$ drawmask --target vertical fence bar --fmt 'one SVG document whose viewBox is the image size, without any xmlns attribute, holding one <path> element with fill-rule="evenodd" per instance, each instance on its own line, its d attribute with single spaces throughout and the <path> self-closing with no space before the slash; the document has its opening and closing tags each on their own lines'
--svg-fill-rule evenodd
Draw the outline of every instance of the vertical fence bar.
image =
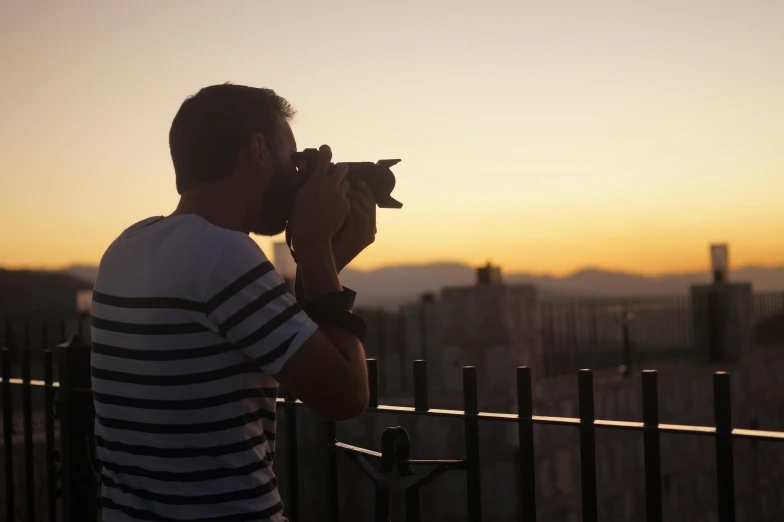
<svg viewBox="0 0 784 522">
<path fill-rule="evenodd" d="M 6 347 L 12 350 L 15 348 L 15 341 L 12 327 L 9 321 L 6 321 L 5 326 L 5 335 Z"/>
<path fill-rule="evenodd" d="M 423 359 L 427 359 L 428 340 L 427 323 L 427 303 L 423 300 L 419 305 L 420 347 L 420 355 Z"/>
<path fill-rule="evenodd" d="M 60 393 L 62 484 L 63 482 L 63 522 L 95 522 L 97 517 L 96 494 L 96 477 L 92 469 L 93 455 L 91 449 L 93 434 L 94 415 L 91 391 L 90 356 L 90 346 L 83 342 L 75 335 L 71 340 L 58 346 L 58 350 Z"/>
<path fill-rule="evenodd" d="M 552 360 L 552 365 L 545 364 L 545 371 L 548 375 L 559 375 L 563 370 L 563 354 L 562 337 L 558 335 L 556 328 L 556 311 L 554 303 L 546 303 L 547 311 L 547 320 L 546 329 L 550 343 L 549 347 L 544 346 L 544 354 L 551 353 L 555 356 Z"/>
<path fill-rule="evenodd" d="M 54 457 L 55 453 L 54 410 L 53 361 L 53 354 L 52 350 L 47 348 L 44 352 L 45 409 L 45 438 L 46 456 L 47 500 L 47 512 L 49 522 L 56 522 L 57 518 L 56 499 L 57 478 L 56 473 Z M 44 340 L 46 343 L 46 338 L 44 335 Z"/>
<path fill-rule="evenodd" d="M 647 522 L 662 522 L 661 467 L 659 420 L 658 387 L 657 371 L 653 370 L 645 370 L 642 374 L 642 392 L 644 435 L 644 455 L 645 475 L 646 509 Z"/>
<path fill-rule="evenodd" d="M 367 359 L 368 384 L 369 392 L 369 399 L 368 408 L 377 408 L 379 403 L 378 400 L 378 365 L 376 359 Z"/>
<path fill-rule="evenodd" d="M 327 463 L 327 468 L 328 520 L 331 522 L 339 522 L 339 500 L 337 462 L 337 454 L 334 446 L 337 440 L 336 433 L 336 426 L 335 422 L 327 422 L 327 440 L 328 444 Z"/>
<path fill-rule="evenodd" d="M 778 328 L 773 334 L 778 336 L 775 338 L 780 342 L 784 341 L 784 293 L 778 293 L 777 296 L 778 300 L 777 313 L 778 318 L 776 322 L 778 324 Z"/>
<path fill-rule="evenodd" d="M 27 518 L 28 522 L 35 522 L 35 494 L 34 471 L 33 444 L 32 409 L 32 387 L 31 383 L 32 363 L 32 356 L 30 345 L 29 327 L 26 323 L 25 328 L 25 349 L 23 350 L 22 367 L 22 375 L 23 385 L 22 389 L 23 409 L 24 466 L 25 472 L 25 490 Z"/>
<path fill-rule="evenodd" d="M 591 349 L 596 353 L 598 353 L 600 349 L 599 347 L 598 334 L 598 317 L 597 306 L 598 306 L 595 302 L 590 304 L 588 309 L 590 316 L 590 335 L 589 333 L 590 339 Z"/>
<path fill-rule="evenodd" d="M 45 350 L 49 348 L 48 343 L 48 333 L 47 322 L 43 320 L 41 328 L 41 345 L 43 350 Z"/>
<path fill-rule="evenodd" d="M 414 384 L 414 389 L 415 395 L 414 400 L 415 410 L 420 411 L 425 411 L 429 410 L 428 403 L 427 376 L 426 360 L 417 360 L 413 362 Z"/>
<path fill-rule="evenodd" d="M 381 360 L 385 360 L 387 348 L 386 346 L 387 336 L 386 313 L 382 307 L 377 310 L 377 334 L 376 338 L 377 344 L 377 358 Z"/>
<path fill-rule="evenodd" d="M 65 322 L 64 320 L 60 322 L 59 343 L 65 343 L 67 340 L 67 329 L 66 320 Z"/>
<path fill-rule="evenodd" d="M 287 514 L 291 522 L 299 522 L 299 495 L 298 472 L 298 446 L 296 406 L 296 397 L 287 392 L 284 405 L 285 409 L 285 431 L 287 443 L 287 487 L 288 491 Z"/>
<path fill-rule="evenodd" d="M 11 352 L 9 348 L 2 348 L 0 351 L 0 372 L 2 372 L 2 392 L 3 414 L 3 433 L 5 468 L 5 485 L 6 505 L 5 520 L 12 522 L 15 518 L 13 471 L 14 473 L 13 460 L 13 416 L 12 387 L 10 383 L 11 373 Z M 8 335 L 8 327 L 6 327 L 6 335 Z"/>
<path fill-rule="evenodd" d="M 565 310 L 566 314 L 566 335 L 568 342 L 568 346 L 570 357 L 570 365 L 576 364 L 581 365 L 582 363 L 579 356 L 580 352 L 577 339 L 576 316 L 577 303 L 573 300 Z"/>
<path fill-rule="evenodd" d="M 521 489 L 520 493 L 521 503 L 521 521 L 526 522 L 536 522 L 535 486 L 535 470 L 533 424 L 532 418 L 533 414 L 533 404 L 531 371 L 529 367 L 518 367 L 517 372 L 518 412 L 519 446 L 520 458 Z"/>
<path fill-rule="evenodd" d="M 626 309 L 621 312 L 622 348 L 623 346 L 623 363 L 625 367 L 624 375 L 627 377 L 631 377 L 632 359 L 632 351 L 630 333 L 630 323 L 629 325 L 630 312 Z"/>
<path fill-rule="evenodd" d="M 710 360 L 714 362 L 723 360 L 723 356 L 721 344 L 721 326 L 722 322 L 721 311 L 721 305 L 718 294 L 715 288 L 710 288 L 708 295 L 708 306 L 707 310 L 708 314 L 708 342 L 709 346 Z"/>
<path fill-rule="evenodd" d="M 578 393 L 580 424 L 581 485 L 583 522 L 598 522 L 598 517 L 595 448 L 595 441 L 593 377 L 591 370 L 583 369 L 578 372 Z"/>
<path fill-rule="evenodd" d="M 405 312 L 403 308 L 401 308 L 398 313 L 398 349 L 399 361 L 400 389 L 404 390 L 408 388 L 407 372 L 405 369 L 407 364 L 406 357 L 406 325 Z"/>
<path fill-rule="evenodd" d="M 465 445 L 467 489 L 467 498 L 468 520 L 472 522 L 481 522 L 481 484 L 480 477 L 479 444 L 478 400 L 477 385 L 477 373 L 475 367 L 463 367 L 463 397 L 464 403 Z"/>
<path fill-rule="evenodd" d="M 735 522 L 734 466 L 732 432 L 731 398 L 730 377 L 727 372 L 716 372 L 713 379 L 714 389 L 714 409 L 716 428 L 716 452 L 719 522 Z"/>
</svg>

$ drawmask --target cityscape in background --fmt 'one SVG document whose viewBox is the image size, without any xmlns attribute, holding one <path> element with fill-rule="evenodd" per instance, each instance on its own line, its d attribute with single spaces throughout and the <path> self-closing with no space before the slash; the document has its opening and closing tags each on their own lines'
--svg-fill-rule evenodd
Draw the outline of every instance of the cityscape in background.
<svg viewBox="0 0 784 522">
<path fill-rule="evenodd" d="M 367 322 L 366 353 L 378 363 L 378 394 L 385 405 L 414 406 L 416 372 L 411 365 L 416 360 L 427 361 L 426 378 L 430 408 L 462 408 L 460 369 L 468 365 L 477 367 L 480 411 L 514 413 L 518 406 L 514 368 L 521 366 L 532 368 L 534 414 L 577 417 L 576 374 L 582 368 L 594 369 L 596 418 L 631 422 L 641 418 L 640 371 L 655 367 L 660 375 L 661 422 L 712 425 L 711 373 L 728 369 L 733 379 L 734 427 L 747 429 L 784 430 L 784 376 L 777 370 L 784 361 L 784 291 L 759 291 L 730 270 L 726 245 L 712 246 L 712 270 L 695 278 L 684 293 L 613 296 L 610 290 L 596 294 L 545 292 L 535 285 L 509 281 L 499 266 L 474 267 L 471 283 L 437 286 L 430 280 L 398 307 L 381 302 L 354 310 Z M 710 520 L 716 509 L 711 449 L 694 438 L 663 438 L 664 505 L 668 520 Z M 578 440 L 549 427 L 535 428 L 538 521 L 578 521 L 580 470 Z M 613 432 L 597 442 L 598 500 L 603 520 L 643 520 L 645 505 L 640 440 Z M 72 285 L 57 291 L 69 294 L 71 313 L 58 319 L 44 310 L 35 310 L 27 317 L 8 317 L 3 326 L 5 346 L 34 348 L 33 377 L 41 378 L 41 349 L 74 334 L 89 339 L 90 283 L 96 272 L 85 266 L 68 274 L 38 274 L 44 278 L 69 277 Z M 738 442 L 738 509 L 748 521 L 778 520 L 784 516 L 784 446 L 751 446 Z M 492 470 L 493 480 L 485 513 L 489 520 L 508 520 L 517 513 L 514 487 L 521 479 L 514 465 L 516 440 L 504 425 L 483 432 L 482 469 Z M 452 512 L 448 506 L 460 506 L 460 488 L 450 481 L 436 483 L 421 508 L 431 521 L 461 520 L 460 508 Z M 459 426 L 422 421 L 405 425 L 417 449 L 427 439 L 445 440 L 441 452 L 459 452 Z M 341 437 L 359 444 L 379 428 L 376 420 L 359 420 L 341 427 Z M 292 285 L 296 267 L 284 242 L 275 245 L 271 259 L 284 278 Z M 362 499 L 342 498 L 347 510 L 361 520 L 361 512 L 371 507 Z M 316 494 L 320 486 L 303 477 L 300 481 L 301 495 Z M 37 295 L 38 302 L 66 301 L 65 297 Z M 288 472 L 284 461 L 276 469 L 283 481 Z M 318 430 L 311 419 L 305 419 L 302 430 Z M 360 296 L 363 280 L 355 275 Z M 35 425 L 44 425 L 40 411 Z M 340 480 L 354 480 L 350 472 Z"/>
</svg>

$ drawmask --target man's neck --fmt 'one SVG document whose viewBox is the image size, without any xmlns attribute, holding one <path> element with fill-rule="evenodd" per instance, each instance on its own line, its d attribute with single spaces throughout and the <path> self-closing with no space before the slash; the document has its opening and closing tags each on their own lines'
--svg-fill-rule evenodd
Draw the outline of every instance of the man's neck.
<svg viewBox="0 0 784 522">
<path fill-rule="evenodd" d="M 246 223 L 245 214 L 245 208 L 240 199 L 230 185 L 224 182 L 216 182 L 201 184 L 192 188 L 182 194 L 178 206 L 170 216 L 189 214 L 197 215 L 214 225 L 226 229 L 249 233 Z M 234 200 L 237 204 L 231 204 Z"/>
</svg>

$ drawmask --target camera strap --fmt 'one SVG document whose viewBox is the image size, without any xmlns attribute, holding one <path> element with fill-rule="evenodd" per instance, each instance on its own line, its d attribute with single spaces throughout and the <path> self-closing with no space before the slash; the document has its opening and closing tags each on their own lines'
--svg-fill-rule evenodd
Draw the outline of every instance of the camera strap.
<svg viewBox="0 0 784 522">
<path fill-rule="evenodd" d="M 343 287 L 343 291 L 326 295 L 314 300 L 307 300 L 300 275 L 299 266 L 296 270 L 294 289 L 295 296 L 305 312 L 318 324 L 329 324 L 351 332 L 355 336 L 363 343 L 367 326 L 365 321 L 351 312 L 356 294 L 353 290 Z M 290 224 L 287 223 L 285 233 L 286 243 L 296 264 L 296 257 L 291 245 L 291 237 Z"/>
</svg>

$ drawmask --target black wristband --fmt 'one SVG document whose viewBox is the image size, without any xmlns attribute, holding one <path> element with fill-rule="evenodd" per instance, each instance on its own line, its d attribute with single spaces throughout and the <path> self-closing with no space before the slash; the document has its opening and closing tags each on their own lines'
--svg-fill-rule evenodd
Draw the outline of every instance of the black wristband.
<svg viewBox="0 0 784 522">
<path fill-rule="evenodd" d="M 304 288 L 300 274 L 299 267 L 297 267 L 295 278 L 294 291 L 296 299 L 302 305 L 302 309 L 309 315 L 312 320 L 318 324 L 329 324 L 345 330 L 351 333 L 363 343 L 367 327 L 365 321 L 351 312 L 356 296 L 356 292 L 344 286 L 342 291 L 324 295 L 318 298 L 310 300 L 306 299 Z"/>
<path fill-rule="evenodd" d="M 326 324 L 338 327 L 349 332 L 359 339 L 364 344 L 366 329 L 366 324 L 364 320 L 347 310 L 333 309 L 332 310 L 322 309 L 308 314 L 314 322 L 320 325 Z"/>
<path fill-rule="evenodd" d="M 300 301 L 302 308 L 316 324 L 328 324 L 339 327 L 350 332 L 363 342 L 366 330 L 366 323 L 359 317 L 351 313 L 356 294 L 353 290 L 343 287 L 342 291 L 323 295 L 315 299 L 305 300 Z"/>
<path fill-rule="evenodd" d="M 310 300 L 306 299 L 303 285 L 298 268 L 297 269 L 295 279 L 295 296 L 298 302 L 302 303 L 303 307 L 312 306 L 321 306 L 333 308 L 335 307 L 346 310 L 352 310 L 356 296 L 356 292 L 342 285 L 342 291 L 323 295 L 315 299 Z"/>
</svg>

